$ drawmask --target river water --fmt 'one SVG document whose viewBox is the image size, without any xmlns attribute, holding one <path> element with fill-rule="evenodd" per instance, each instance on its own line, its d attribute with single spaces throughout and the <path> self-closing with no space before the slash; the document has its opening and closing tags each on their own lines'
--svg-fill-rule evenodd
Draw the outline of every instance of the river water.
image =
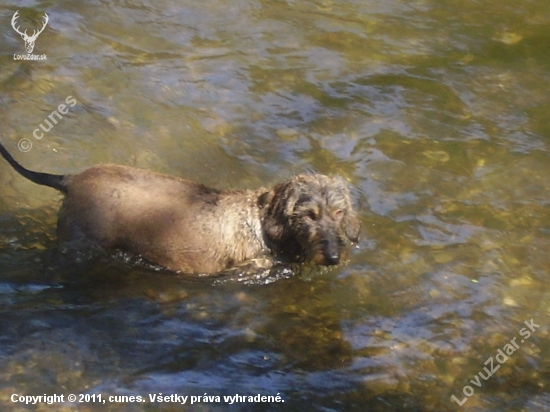
<svg viewBox="0 0 550 412">
<path fill-rule="evenodd" d="M 55 224 L 60 195 L 22 179 L 0 161 L 0 403 L 2 411 L 225 411 L 550 411 L 549 253 L 550 245 L 550 3 L 546 0 L 453 0 L 177 1 L 169 0 L 85 1 L 4 1 L 0 2 L 0 139 L 21 163 L 34 170 L 71 174 L 99 162 L 124 164 L 176 175 L 221 188 L 267 187 L 305 170 L 342 176 L 350 182 L 362 223 L 362 238 L 345 263 L 335 268 L 283 268 L 273 277 L 238 276 L 192 279 L 162 271 L 125 256 L 97 253 L 69 257 L 55 246 Z M 40 27 L 46 11 L 49 23 L 36 40 L 34 55 L 46 55 L 47 60 L 23 61 L 14 56 L 25 54 L 24 42 L 9 24 L 18 9 L 21 30 Z M 21 396 L 64 395 L 63 403 L 24 405 Z M 161 395 L 188 396 L 185 405 L 150 400 Z M 230 405 L 223 396 L 272 396 L 272 402 L 243 398 Z M 50 128 L 45 120 L 64 103 L 67 108 Z M 68 394 L 84 394 L 83 403 L 67 401 Z"/>
</svg>

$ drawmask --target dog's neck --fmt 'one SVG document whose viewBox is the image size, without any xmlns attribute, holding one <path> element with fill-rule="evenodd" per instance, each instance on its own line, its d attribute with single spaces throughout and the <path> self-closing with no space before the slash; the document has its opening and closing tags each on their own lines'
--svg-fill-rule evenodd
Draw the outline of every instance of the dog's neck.
<svg viewBox="0 0 550 412">
<path fill-rule="evenodd" d="M 232 251 L 237 261 L 270 254 L 270 249 L 267 245 L 262 226 L 262 212 L 258 202 L 258 191 L 235 191 L 225 193 L 220 200 L 217 210 L 224 214 L 220 219 L 226 226 L 222 233 L 231 233 L 232 238 L 224 243 L 228 245 L 228 250 Z M 238 215 L 234 218 L 228 218 L 227 214 L 229 210 Z M 231 207 L 223 207 L 223 203 L 231 204 Z M 235 239 L 241 240 L 236 242 Z"/>
</svg>

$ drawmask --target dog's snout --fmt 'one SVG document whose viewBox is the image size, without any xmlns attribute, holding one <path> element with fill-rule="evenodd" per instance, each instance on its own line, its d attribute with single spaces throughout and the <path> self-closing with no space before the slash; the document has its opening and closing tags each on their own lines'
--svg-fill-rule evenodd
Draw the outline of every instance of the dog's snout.
<svg viewBox="0 0 550 412">
<path fill-rule="evenodd" d="M 329 237 L 330 238 L 326 239 L 324 250 L 323 252 L 324 262 L 325 265 L 337 265 L 340 261 L 340 248 L 337 239 L 333 239 Z"/>
<path fill-rule="evenodd" d="M 327 265 L 337 265 L 340 261 L 340 254 L 338 253 L 333 253 L 325 257 L 326 266 Z"/>
</svg>

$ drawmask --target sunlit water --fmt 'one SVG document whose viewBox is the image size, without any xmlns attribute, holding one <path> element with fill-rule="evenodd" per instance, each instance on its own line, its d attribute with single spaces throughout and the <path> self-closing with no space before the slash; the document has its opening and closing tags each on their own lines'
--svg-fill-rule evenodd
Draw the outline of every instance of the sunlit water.
<svg viewBox="0 0 550 412">
<path fill-rule="evenodd" d="M 550 411 L 549 313 L 550 185 L 549 139 L 550 135 L 550 3 L 546 1 L 256 1 L 4 1 L 0 7 L 0 97 L 1 141 L 29 169 L 68 174 L 100 162 L 130 165 L 181 176 L 220 188 L 266 187 L 304 170 L 344 176 L 352 185 L 363 225 L 363 238 L 346 263 L 333 269 L 283 268 L 269 275 L 190 279 L 161 271 L 124 256 L 94 255 L 68 256 L 55 248 L 54 234 L 59 195 L 22 179 L 0 161 L 0 404 L 2 410 L 152 411 L 156 410 L 437 411 Z M 72 394 L 142 396 L 147 402 L 41 404 L 27 407 L 10 401 L 12 395 Z M 24 54 L 24 43 L 9 24 L 15 11 L 20 10 L 22 29 L 39 25 L 44 12 L 49 14 L 49 25 L 37 39 L 34 54 L 47 54 L 47 61 L 15 61 L 13 54 Z M 70 95 L 78 102 L 39 140 L 32 134 Z M 279 396 L 285 403 L 224 403 L 223 395 Z M 151 402 L 149 395 L 202 396 L 192 405 Z M 18 141 L 25 138 L 33 145 L 27 153 L 17 150 Z"/>
</svg>

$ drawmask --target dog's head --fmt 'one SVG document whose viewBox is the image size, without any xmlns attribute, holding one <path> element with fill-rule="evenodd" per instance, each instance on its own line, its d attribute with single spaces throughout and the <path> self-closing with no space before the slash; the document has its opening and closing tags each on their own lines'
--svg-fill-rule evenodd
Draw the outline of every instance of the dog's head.
<svg viewBox="0 0 550 412">
<path fill-rule="evenodd" d="M 350 193 L 346 182 L 341 178 L 333 178 L 318 174 L 311 175 L 298 175 L 292 179 L 279 184 L 270 191 L 263 193 L 259 199 L 259 204 L 262 209 L 262 219 L 263 227 L 269 246 L 286 258 L 295 261 L 311 260 L 320 265 L 334 265 L 339 263 L 345 251 L 345 237 L 354 242 L 358 241 L 360 226 L 356 213 L 353 208 Z"/>
</svg>

